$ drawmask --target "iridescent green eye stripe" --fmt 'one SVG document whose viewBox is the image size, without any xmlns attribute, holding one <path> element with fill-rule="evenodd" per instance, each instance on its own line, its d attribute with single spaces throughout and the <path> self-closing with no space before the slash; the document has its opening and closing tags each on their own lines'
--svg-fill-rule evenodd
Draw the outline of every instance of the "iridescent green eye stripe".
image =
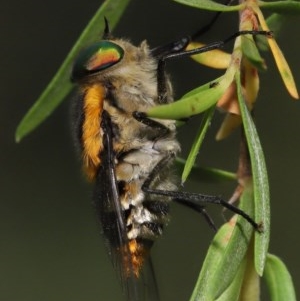
<svg viewBox="0 0 300 301">
<path fill-rule="evenodd" d="M 87 75 L 92 74 L 105 69 L 119 62 L 123 58 L 124 54 L 124 50 L 118 45 L 112 42 L 108 41 L 101 41 L 94 44 L 89 47 L 81 52 L 76 61 L 74 65 L 73 73 L 72 78 L 75 80 L 83 77 Z"/>
<path fill-rule="evenodd" d="M 69 94 L 73 87 L 72 83 L 70 81 L 70 71 L 79 52 L 82 48 L 96 41 L 100 32 L 103 32 L 105 25 L 103 21 L 105 16 L 109 22 L 109 26 L 111 30 L 115 27 L 130 1 L 128 0 L 106 0 L 97 11 L 74 45 L 64 62 L 39 98 L 23 118 L 16 131 L 16 141 L 19 141 L 31 132 L 43 122 L 48 117 L 65 98 Z"/>
<path fill-rule="evenodd" d="M 100 70 L 112 65 L 120 61 L 124 55 L 124 51 L 121 47 L 116 44 L 107 41 L 103 41 L 98 44 L 98 46 L 100 46 L 97 51 L 93 54 L 85 66 L 87 70 L 91 71 L 96 70 Z"/>
</svg>

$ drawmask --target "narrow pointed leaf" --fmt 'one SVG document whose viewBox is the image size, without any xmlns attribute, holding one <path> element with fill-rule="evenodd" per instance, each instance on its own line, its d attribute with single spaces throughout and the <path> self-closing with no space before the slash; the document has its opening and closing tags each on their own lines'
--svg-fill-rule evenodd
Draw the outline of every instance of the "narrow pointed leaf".
<svg viewBox="0 0 300 301">
<path fill-rule="evenodd" d="M 243 282 L 240 293 L 240 297 L 239 301 L 260 301 L 260 278 L 255 269 L 254 262 L 254 255 L 253 240 L 251 240 L 251 244 L 248 250 L 246 257 L 247 262 L 246 265 L 243 280 Z"/>
<path fill-rule="evenodd" d="M 192 168 L 189 179 L 195 181 L 200 182 L 198 181 L 205 182 L 214 183 L 218 183 L 226 181 L 232 181 L 237 180 L 237 176 L 236 173 L 231 172 L 224 170 L 219 169 L 210 167 L 201 167 L 195 164 Z M 187 162 L 185 160 L 180 158 L 176 158 L 176 166 L 181 172 Z"/>
<path fill-rule="evenodd" d="M 187 94 L 181 99 L 172 103 L 165 105 L 158 106 L 154 107 L 147 111 L 147 115 L 150 117 L 168 119 L 179 119 L 189 117 L 203 112 L 215 104 L 219 100 L 231 83 L 234 77 L 235 68 L 234 66 L 231 68 L 229 67 L 224 75 L 211 83 L 206 84 L 204 90 L 203 86 L 191 91 Z"/>
<path fill-rule="evenodd" d="M 213 1 L 207 0 L 174 0 L 174 1 L 185 5 L 190 6 L 197 8 L 202 9 L 213 11 L 219 11 L 226 12 L 233 11 L 237 11 L 243 8 L 246 5 L 239 4 L 241 5 L 237 5 L 227 6 Z"/>
<path fill-rule="evenodd" d="M 259 223 L 262 222 L 264 232 L 261 234 L 256 233 L 255 238 L 255 265 L 257 273 L 261 276 L 263 272 L 268 249 L 270 232 L 270 221 L 269 188 L 267 171 L 263 152 L 257 132 L 253 121 L 242 94 L 242 89 L 240 79 L 240 73 L 237 71 L 236 78 L 237 90 L 242 119 L 251 161 L 254 189 L 255 211 L 255 221 Z"/>
<path fill-rule="evenodd" d="M 185 165 L 182 175 L 181 180 L 182 184 L 185 182 L 191 171 L 194 165 L 201 146 L 208 129 L 215 110 L 214 106 L 205 112 L 198 133 L 194 142 L 192 146 Z"/>
<path fill-rule="evenodd" d="M 246 259 L 244 258 L 240 266 L 234 279 L 230 285 L 219 298 L 216 299 L 216 301 L 239 301 L 240 299 L 240 293 L 243 280 L 245 271 L 246 263 Z"/>
<path fill-rule="evenodd" d="M 253 36 L 242 36 L 242 49 L 243 53 L 252 64 L 253 65 L 258 69 L 261 70 L 266 70 L 266 67 L 264 59 L 260 56 L 259 52 L 253 38 Z"/>
<path fill-rule="evenodd" d="M 214 295 L 210 286 L 211 286 L 213 280 L 212 276 L 214 276 L 218 265 L 222 258 L 233 232 L 235 222 L 237 221 L 235 216 L 231 221 L 223 225 L 218 231 L 210 245 L 199 276 L 190 300 L 191 301 L 214 300 L 213 295 Z"/>
<path fill-rule="evenodd" d="M 219 141 L 226 138 L 237 128 L 241 125 L 241 119 L 240 115 L 234 115 L 236 114 L 227 113 L 216 135 L 216 140 Z"/>
<path fill-rule="evenodd" d="M 198 87 L 186 93 L 182 98 L 182 99 L 185 98 L 195 95 L 196 95 L 201 92 L 206 90 L 210 89 L 212 84 L 214 83 L 218 83 L 222 80 L 223 80 L 224 75 L 221 76 L 213 81 L 214 82 L 209 82 Z"/>
<path fill-rule="evenodd" d="M 287 22 L 290 18 L 290 16 L 282 14 L 274 13 L 273 12 L 266 20 L 267 26 L 271 29 L 275 36 L 278 37 L 280 33 L 283 29 Z"/>
<path fill-rule="evenodd" d="M 230 54 L 218 49 L 214 49 L 216 50 L 209 51 L 195 55 L 192 55 L 191 58 L 197 62 L 201 64 L 212 68 L 219 69 L 224 69 L 228 68 L 229 65 L 231 60 L 231 56 Z M 186 49 L 186 50 L 190 50 L 204 47 L 206 45 L 205 44 L 198 42 L 190 42 Z"/>
<path fill-rule="evenodd" d="M 253 65 L 257 68 L 261 70 L 265 70 L 266 68 L 264 61 L 261 57 L 258 51 L 256 43 L 255 43 L 253 35 L 244 35 L 242 36 L 241 37 L 241 41 L 242 49 L 243 53 L 252 64 Z M 253 26 L 253 20 L 250 18 L 242 17 L 239 30 L 244 31 L 250 31 L 254 29 Z"/>
<path fill-rule="evenodd" d="M 220 297 L 229 287 L 237 274 L 247 250 L 254 230 L 252 226 L 245 219 L 240 216 L 235 216 L 227 223 L 220 228 L 210 246 L 208 251 L 190 301 L 201 301 L 214 300 Z M 253 203 L 253 194 L 251 182 L 250 180 L 247 186 L 246 184 L 240 203 L 240 208 L 252 217 L 254 212 Z"/>
<path fill-rule="evenodd" d="M 96 13 L 82 33 L 78 40 L 75 44 L 59 69 L 51 81 L 36 102 L 30 109 L 19 124 L 16 133 L 16 141 L 20 141 L 23 137 L 27 135 L 37 127 L 49 116 L 71 91 L 72 87 L 70 80 L 70 75 L 72 64 L 80 49 L 100 38 L 104 28 L 104 16 L 109 20 L 110 28 L 114 28 L 130 0 L 106 0 Z"/>
<path fill-rule="evenodd" d="M 277 66 L 280 74 L 285 85 L 288 91 L 293 98 L 298 99 L 299 97 L 298 93 L 292 73 L 286 60 L 283 54 L 277 44 L 275 40 L 269 38 L 268 41 L 269 45 L 274 57 Z M 269 29 L 261 12 L 259 8 L 257 7 L 252 7 L 254 8 L 259 20 L 261 26 L 263 30 L 269 31 Z M 288 3 L 292 1 L 284 1 Z M 299 3 L 300 6 L 300 2 L 296 2 Z"/>
<path fill-rule="evenodd" d="M 266 281 L 267 285 L 270 295 L 272 301 L 281 301 L 283 300 L 296 301 L 296 295 L 295 290 L 291 276 L 285 265 L 281 260 L 281 259 L 274 255 L 268 254 L 266 264 L 265 270 L 263 276 L 264 280 Z"/>
<path fill-rule="evenodd" d="M 185 97 L 173 103 L 154 107 L 147 112 L 147 116 L 157 118 L 172 119 L 180 119 L 192 116 L 203 112 L 215 104 L 224 92 L 227 87 L 226 85 L 217 84 L 217 85 L 213 87 L 200 92 L 191 96 Z"/>
<path fill-rule="evenodd" d="M 295 82 L 292 73 L 288 64 L 282 53 L 275 40 L 269 40 L 269 45 L 273 54 L 275 60 L 280 74 L 285 85 L 288 91 L 293 98 L 298 99 L 299 97 Z"/>
<path fill-rule="evenodd" d="M 300 5 L 299 1 L 295 1 L 289 0 L 287 1 L 279 1 L 269 2 L 259 1 L 259 6 L 262 8 L 267 9 L 273 12 L 279 13 L 290 14 L 295 15 L 300 13 Z"/>
</svg>

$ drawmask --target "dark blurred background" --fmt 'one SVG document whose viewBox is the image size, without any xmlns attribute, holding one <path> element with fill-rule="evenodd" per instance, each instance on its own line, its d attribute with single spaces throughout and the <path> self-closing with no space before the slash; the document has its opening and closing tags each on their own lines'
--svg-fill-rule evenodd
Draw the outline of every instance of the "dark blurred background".
<svg viewBox="0 0 300 301">
<path fill-rule="evenodd" d="M 120 288 L 103 244 L 91 205 L 91 187 L 84 181 L 78 159 L 73 148 L 69 128 L 69 111 L 70 101 L 65 101 L 46 122 L 18 145 L 14 140 L 15 129 L 21 119 L 43 90 L 54 74 L 78 36 L 102 1 L 46 1 L 28 0 L 2 2 L 0 11 L 1 65 L 0 155 L 1 205 L 0 227 L 1 235 L 0 258 L 0 300 L 13 301 L 40 301 L 121 300 Z M 300 198 L 298 173 L 300 166 L 299 154 L 300 146 L 298 133 L 299 127 L 300 104 L 289 97 L 276 70 L 271 55 L 266 53 L 269 70 L 261 75 L 261 93 L 257 104 L 256 119 L 269 170 L 272 206 L 272 227 L 270 252 L 281 257 L 287 265 L 294 279 L 295 287 L 299 286 L 300 275 L 298 254 L 300 250 L 298 233 Z M 164 235 L 152 249 L 162 300 L 188 300 L 200 269 L 205 253 L 214 234 L 199 215 L 175 204 L 172 208 L 172 219 Z M 130 38 L 135 44 L 147 39 L 153 47 L 195 31 L 205 24 L 213 14 L 182 6 L 171 1 L 151 0 L 134 0 L 129 6 L 114 33 L 118 36 Z M 199 164 L 235 170 L 238 147 L 238 133 L 223 142 L 214 142 L 214 136 L 223 116 L 218 113 L 199 157 Z M 188 59 L 172 61 L 167 66 L 173 78 L 177 98 L 189 89 L 213 79 L 221 73 L 197 65 Z M 278 40 L 290 64 L 299 88 L 300 72 L 299 54 L 300 46 L 298 36 L 299 18 L 290 20 Z M 203 37 L 203 42 L 214 41 L 228 36 L 238 28 L 236 14 L 224 14 L 213 29 Z M 235 185 L 209 185 L 204 184 L 186 185 L 189 189 L 229 197 Z M 186 153 L 200 122 L 196 118 L 187 126 L 179 129 L 179 138 Z M 220 208 L 214 210 L 217 224 L 221 226 L 222 220 Z"/>
</svg>

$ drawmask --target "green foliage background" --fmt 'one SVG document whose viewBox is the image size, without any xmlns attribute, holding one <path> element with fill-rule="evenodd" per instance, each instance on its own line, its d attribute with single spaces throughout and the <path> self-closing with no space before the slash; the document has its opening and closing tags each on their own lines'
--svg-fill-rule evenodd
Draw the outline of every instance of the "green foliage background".
<svg viewBox="0 0 300 301">
<path fill-rule="evenodd" d="M 1 64 L 0 157 L 1 202 L 0 231 L 2 238 L 0 256 L 0 300 L 57 300 L 114 300 L 120 298 L 120 288 L 104 248 L 90 203 L 91 188 L 84 182 L 69 133 L 69 111 L 70 101 L 66 101 L 41 127 L 18 145 L 14 141 L 14 132 L 17 124 L 45 87 L 54 74 L 72 45 L 99 5 L 99 1 L 80 2 L 68 1 L 52 1 L 46 3 L 32 0 L 25 3 L 16 2 L 4 3 L 1 10 L 0 31 L 2 38 Z M 298 171 L 300 167 L 298 156 L 300 148 L 298 135 L 300 103 L 289 98 L 282 84 L 270 55 L 267 59 L 269 71 L 261 76 L 261 92 L 256 111 L 256 120 L 268 167 L 270 179 L 272 214 L 271 243 L 270 252 L 282 257 L 294 278 L 295 288 L 299 287 L 300 275 L 298 267 L 300 247 L 297 233 L 299 205 Z M 174 205 L 171 222 L 164 236 L 155 246 L 153 252 L 162 300 L 188 300 L 195 282 L 204 256 L 213 234 L 201 217 L 187 209 Z M 134 0 L 130 5 L 114 33 L 118 36 L 127 37 L 137 43 L 146 38 L 153 47 L 195 31 L 209 20 L 210 14 L 176 4 L 170 1 L 152 0 Z M 216 77 L 219 73 L 199 66 L 187 59 L 167 63 L 174 82 L 177 98 L 189 89 Z M 236 163 L 234 159 L 237 152 L 237 136 L 231 137 L 228 141 L 216 143 L 212 137 L 218 126 L 213 125 L 209 138 L 205 142 L 199 158 L 201 164 L 234 170 Z M 299 18 L 291 20 L 278 40 L 289 62 L 299 88 L 300 72 L 298 55 L 300 46 L 293 34 L 299 25 Z M 224 15 L 212 31 L 203 37 L 203 41 L 214 41 L 226 37 L 236 30 L 237 20 L 234 14 Z M 198 126 L 199 120 L 192 120 L 186 129 L 180 128 L 179 135 L 184 151 L 188 150 Z M 190 190 L 230 196 L 233 184 L 218 186 L 203 184 L 204 188 L 187 184 Z M 218 226 L 222 223 L 218 208 L 215 212 Z M 215 117 L 221 120 L 221 115 Z"/>
</svg>

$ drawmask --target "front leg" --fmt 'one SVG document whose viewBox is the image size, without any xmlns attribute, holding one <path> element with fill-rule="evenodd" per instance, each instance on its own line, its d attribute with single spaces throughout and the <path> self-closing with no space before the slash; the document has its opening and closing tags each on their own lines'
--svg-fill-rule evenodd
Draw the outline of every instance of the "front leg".
<svg viewBox="0 0 300 301">
<path fill-rule="evenodd" d="M 167 135 L 170 133 L 170 129 L 163 124 L 148 117 L 147 117 L 146 113 L 142 112 L 135 111 L 132 115 L 137 121 L 153 129 L 159 130 L 160 132 L 159 137 L 162 137 Z"/>
</svg>

